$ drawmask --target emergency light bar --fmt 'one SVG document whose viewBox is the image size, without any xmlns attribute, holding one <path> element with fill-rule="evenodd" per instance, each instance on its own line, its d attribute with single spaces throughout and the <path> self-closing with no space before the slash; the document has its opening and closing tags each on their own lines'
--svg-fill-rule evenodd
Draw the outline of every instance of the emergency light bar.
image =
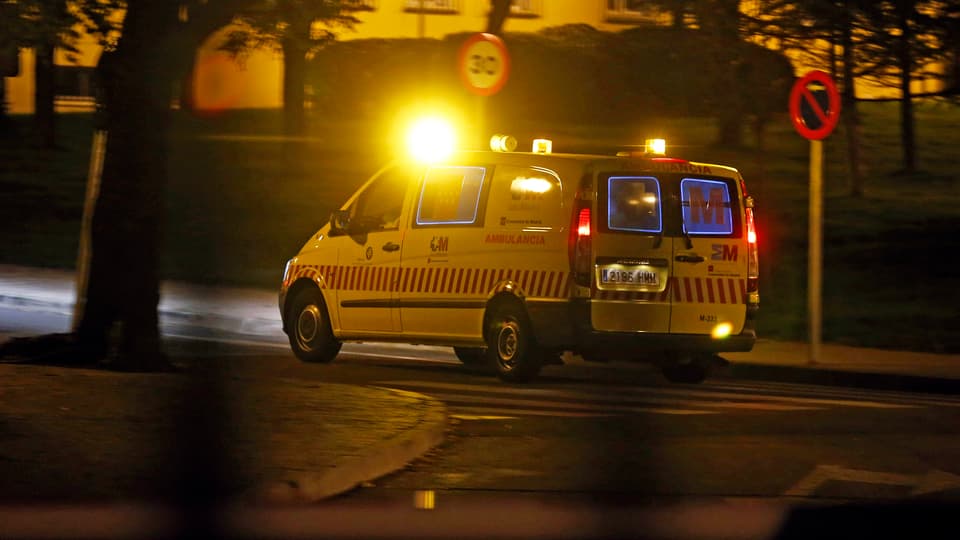
<svg viewBox="0 0 960 540">
<path fill-rule="evenodd" d="M 509 135 L 495 134 L 490 138 L 490 147 L 493 152 L 513 152 L 517 146 L 517 139 Z"/>
<path fill-rule="evenodd" d="M 552 141 L 549 139 L 533 139 L 532 150 L 533 153 L 548 154 L 552 153 Z"/>
<path fill-rule="evenodd" d="M 645 150 L 647 154 L 664 155 L 666 154 L 666 143 L 665 139 L 647 139 L 645 142 Z"/>
</svg>

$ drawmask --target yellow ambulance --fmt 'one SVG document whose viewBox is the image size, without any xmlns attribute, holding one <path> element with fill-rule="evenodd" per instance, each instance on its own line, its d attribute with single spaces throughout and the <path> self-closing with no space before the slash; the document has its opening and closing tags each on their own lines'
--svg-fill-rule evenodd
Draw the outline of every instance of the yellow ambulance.
<svg viewBox="0 0 960 540">
<path fill-rule="evenodd" d="M 609 155 L 553 154 L 549 140 L 536 140 L 530 152 L 508 152 L 514 145 L 493 140 L 496 151 L 464 151 L 427 163 L 413 160 L 392 162 L 370 178 L 286 264 L 279 298 L 283 326 L 296 357 L 309 362 L 330 362 L 345 341 L 379 341 L 450 346 L 464 364 L 486 364 L 504 381 L 524 382 L 533 379 L 544 364 L 557 363 L 566 351 L 592 361 L 635 360 L 655 363 L 671 382 L 701 382 L 720 352 L 751 350 L 756 338 L 754 319 L 759 306 L 757 240 L 751 201 L 740 173 L 734 168 L 663 156 L 662 141 L 650 142 L 643 151 Z"/>
</svg>

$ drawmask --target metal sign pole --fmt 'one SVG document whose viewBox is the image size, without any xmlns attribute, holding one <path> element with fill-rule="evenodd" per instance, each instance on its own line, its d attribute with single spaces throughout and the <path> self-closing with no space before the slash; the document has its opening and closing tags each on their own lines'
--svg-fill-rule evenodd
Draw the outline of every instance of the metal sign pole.
<svg viewBox="0 0 960 540">
<path fill-rule="evenodd" d="M 810 140 L 810 147 L 809 225 L 808 268 L 808 299 L 810 348 L 809 349 L 809 364 L 816 364 L 819 360 L 820 354 L 822 319 L 822 202 L 823 144 L 821 140 Z"/>
<path fill-rule="evenodd" d="M 75 331 L 83 315 L 86 301 L 89 272 L 89 263 L 91 256 L 91 233 L 93 214 L 99 193 L 108 133 L 104 130 L 97 129 L 93 136 L 87 186 L 83 212 L 76 267 L 76 296 L 71 326 L 72 330 Z"/>
</svg>

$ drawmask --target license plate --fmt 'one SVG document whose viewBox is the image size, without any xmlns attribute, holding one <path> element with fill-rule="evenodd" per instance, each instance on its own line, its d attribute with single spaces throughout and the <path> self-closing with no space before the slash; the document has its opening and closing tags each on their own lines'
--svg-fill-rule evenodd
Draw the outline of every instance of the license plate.
<svg viewBox="0 0 960 540">
<path fill-rule="evenodd" d="M 644 268 L 636 269 L 610 268 L 603 268 L 601 271 L 601 284 L 614 284 L 637 285 L 658 287 L 660 285 L 659 278 L 659 273 L 653 270 Z"/>
</svg>

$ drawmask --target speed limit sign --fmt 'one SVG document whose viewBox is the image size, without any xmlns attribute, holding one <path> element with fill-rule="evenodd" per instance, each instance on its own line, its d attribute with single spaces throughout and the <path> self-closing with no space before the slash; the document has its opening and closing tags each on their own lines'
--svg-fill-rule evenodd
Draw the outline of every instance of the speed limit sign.
<svg viewBox="0 0 960 540">
<path fill-rule="evenodd" d="M 505 84 L 509 75 L 510 65 L 509 55 L 505 44 L 498 36 L 487 33 L 478 33 L 473 35 L 461 46 L 458 57 L 458 69 L 461 80 L 466 87 L 474 93 L 483 96 L 489 96 L 498 92 Z"/>
</svg>

